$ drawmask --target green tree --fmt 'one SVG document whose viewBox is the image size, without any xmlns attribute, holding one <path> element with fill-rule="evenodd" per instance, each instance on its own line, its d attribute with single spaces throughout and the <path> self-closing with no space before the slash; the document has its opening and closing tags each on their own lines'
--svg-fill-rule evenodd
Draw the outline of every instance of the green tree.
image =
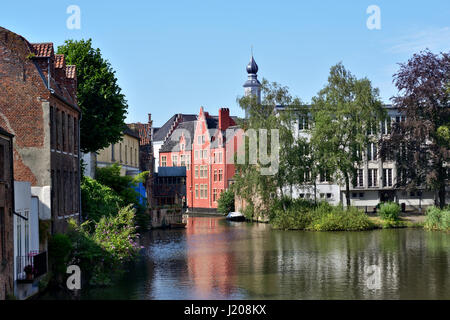
<svg viewBox="0 0 450 320">
<path fill-rule="evenodd" d="M 77 94 L 78 104 L 82 112 L 82 119 L 80 127 L 81 142 L 80 143 L 81 151 L 86 152 L 95 152 L 121 140 L 122 134 L 125 127 L 125 118 L 127 111 L 127 103 L 121 89 L 117 83 L 117 78 L 109 62 L 102 57 L 100 50 L 92 48 L 92 39 L 76 41 L 74 40 L 66 40 L 64 45 L 58 47 L 58 53 L 65 55 L 66 63 L 76 65 L 77 71 Z"/>
<path fill-rule="evenodd" d="M 322 164 L 324 169 L 328 169 L 330 176 L 345 183 L 346 191 L 346 204 L 350 207 L 350 183 L 355 176 L 356 170 L 362 163 L 362 151 L 367 149 L 368 143 L 377 143 L 377 138 L 367 133 L 376 132 L 377 126 L 386 115 L 379 99 L 379 90 L 372 87 L 371 83 L 367 78 L 359 79 L 355 77 L 340 63 L 331 68 L 328 83 L 313 99 L 311 112 L 314 124 L 311 130 L 311 142 L 317 161 Z"/>
<path fill-rule="evenodd" d="M 234 192 L 229 189 L 222 192 L 219 199 L 218 200 L 218 212 L 220 212 L 226 214 L 235 210 L 235 199 Z"/>
<path fill-rule="evenodd" d="M 247 111 L 248 118 L 240 123 L 242 129 L 248 133 L 254 131 L 258 136 L 256 150 L 259 150 L 261 139 L 260 130 L 267 130 L 267 152 L 272 154 L 278 151 L 279 157 L 276 164 L 278 167 L 271 175 L 261 174 L 261 169 L 271 166 L 261 163 L 261 154 L 256 164 L 250 162 L 251 153 L 249 147 L 251 138 L 250 134 L 245 134 L 245 164 L 236 164 L 237 172 L 233 186 L 233 190 L 246 200 L 250 208 L 254 208 L 254 211 L 260 212 L 268 209 L 278 195 L 283 196 L 297 181 L 301 160 L 297 157 L 299 146 L 294 139 L 292 127 L 292 120 L 301 104 L 299 99 L 291 95 L 287 87 L 283 87 L 275 82 L 271 83 L 263 78 L 261 90 L 262 99 L 261 103 L 253 96 L 247 96 L 237 99 L 241 108 Z M 279 139 L 279 150 L 269 150 L 272 144 L 272 139 Z M 278 137 L 272 136 L 272 129 L 278 130 Z"/>
</svg>

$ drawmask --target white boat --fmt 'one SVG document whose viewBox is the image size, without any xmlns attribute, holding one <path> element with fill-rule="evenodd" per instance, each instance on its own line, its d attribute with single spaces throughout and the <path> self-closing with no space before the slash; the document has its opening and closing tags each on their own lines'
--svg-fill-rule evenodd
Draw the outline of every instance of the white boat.
<svg viewBox="0 0 450 320">
<path fill-rule="evenodd" d="M 229 213 L 226 217 L 227 220 L 234 221 L 245 221 L 245 217 L 242 213 L 238 212 L 229 212 Z"/>
</svg>

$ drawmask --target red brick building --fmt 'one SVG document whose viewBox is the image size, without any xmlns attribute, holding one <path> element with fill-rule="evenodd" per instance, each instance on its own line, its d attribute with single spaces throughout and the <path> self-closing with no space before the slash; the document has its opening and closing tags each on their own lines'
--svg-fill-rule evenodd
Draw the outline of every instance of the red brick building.
<svg viewBox="0 0 450 320">
<path fill-rule="evenodd" d="M 8 295 L 13 294 L 13 284 L 14 280 L 13 275 L 14 266 L 13 227 L 13 187 L 14 183 L 13 178 L 13 169 L 12 146 L 13 141 L 12 135 L 7 132 L 0 127 L 0 300 L 4 300 Z"/>
<path fill-rule="evenodd" d="M 216 209 L 218 200 L 221 193 L 228 188 L 235 173 L 234 156 L 242 134 L 235 121 L 235 117 L 231 117 L 227 108 L 220 108 L 218 116 L 211 116 L 201 108 L 196 120 L 183 122 L 179 124 L 177 128 L 161 147 L 159 155 L 159 162 L 161 167 L 172 166 L 186 166 L 186 184 L 187 204 L 188 208 L 209 209 Z"/>
<path fill-rule="evenodd" d="M 43 43 L 31 44 L 23 37 L 0 27 L 0 125 L 15 136 L 14 147 L 14 180 L 31 182 L 33 195 L 40 198 L 39 218 L 45 220 L 52 220 L 52 232 L 64 232 L 66 225 L 66 220 L 70 217 L 78 218 L 80 213 L 79 127 L 81 112 L 77 104 L 76 90 L 77 84 L 75 66 L 66 65 L 64 56 L 56 54 L 52 43 Z"/>
</svg>

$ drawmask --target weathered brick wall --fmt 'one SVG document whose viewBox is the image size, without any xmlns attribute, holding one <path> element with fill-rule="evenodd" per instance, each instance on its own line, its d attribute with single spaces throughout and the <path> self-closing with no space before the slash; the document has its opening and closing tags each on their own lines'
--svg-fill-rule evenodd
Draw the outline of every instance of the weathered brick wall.
<svg viewBox="0 0 450 320">
<path fill-rule="evenodd" d="M 51 208 L 53 220 L 52 232 L 61 232 L 65 230 L 67 218 L 72 217 L 76 219 L 79 212 L 78 150 L 79 146 L 78 134 L 80 113 L 76 103 L 76 74 L 74 66 L 65 66 L 64 57 L 55 57 L 52 43 L 31 44 L 22 37 L 10 31 L 0 27 L 0 125 L 10 132 L 15 135 L 14 152 L 14 178 L 18 181 L 30 181 L 33 187 L 52 187 L 51 194 L 51 203 L 46 204 Z M 56 114 L 60 117 L 52 117 L 52 113 Z M 49 83 L 53 94 L 47 87 Z M 59 180 L 54 179 L 59 175 Z"/>
<path fill-rule="evenodd" d="M 18 181 L 30 181 L 34 186 L 43 184 L 37 177 L 37 170 L 33 170 L 32 165 L 43 161 L 42 157 L 50 157 L 49 153 L 42 152 L 45 146 L 43 102 L 49 99 L 49 92 L 46 88 L 40 75 L 34 63 L 30 58 L 32 52 L 26 41 L 21 37 L 0 27 L 0 125 L 10 132 L 15 135 L 14 168 L 14 178 Z"/>
</svg>

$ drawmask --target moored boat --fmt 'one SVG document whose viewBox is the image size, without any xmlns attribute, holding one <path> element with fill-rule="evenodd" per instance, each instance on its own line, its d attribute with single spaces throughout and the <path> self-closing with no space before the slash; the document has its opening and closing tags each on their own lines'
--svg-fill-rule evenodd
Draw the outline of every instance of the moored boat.
<svg viewBox="0 0 450 320">
<path fill-rule="evenodd" d="M 226 217 L 227 220 L 232 221 L 245 221 L 245 217 L 242 213 L 238 212 L 229 212 L 229 213 Z"/>
</svg>

